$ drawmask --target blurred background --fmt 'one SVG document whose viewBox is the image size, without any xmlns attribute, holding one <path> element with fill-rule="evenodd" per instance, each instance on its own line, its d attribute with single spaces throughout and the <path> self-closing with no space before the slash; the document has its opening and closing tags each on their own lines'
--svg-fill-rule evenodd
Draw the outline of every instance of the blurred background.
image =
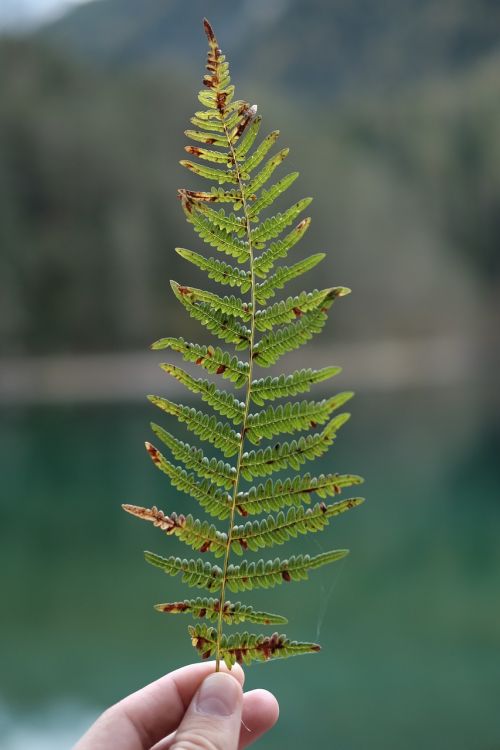
<svg viewBox="0 0 500 750">
<path fill-rule="evenodd" d="M 287 166 L 302 173 L 280 207 L 311 194 L 313 224 L 296 253 L 328 251 L 327 259 L 296 286 L 349 285 L 354 293 L 334 306 L 325 334 L 282 362 L 287 371 L 310 363 L 343 365 L 334 387 L 357 389 L 352 418 L 329 455 L 313 469 L 364 474 L 368 504 L 297 544 L 312 551 L 350 546 L 350 558 L 312 574 L 310 582 L 251 595 L 254 603 L 288 615 L 291 638 L 321 640 L 321 655 L 251 667 L 248 686 L 274 690 L 282 705 L 281 721 L 260 747 L 298 749 L 306 745 L 357 750 L 381 748 L 491 750 L 500 749 L 500 396 L 498 392 L 500 301 L 500 6 L 495 0 L 190 0 L 93 0 L 2 0 L 0 7 L 0 515 L 0 744 L 4 750 L 68 748 L 104 706 L 169 670 L 195 658 L 185 631 L 188 620 L 158 615 L 152 603 L 185 596 L 186 588 L 142 563 L 143 548 L 167 554 L 182 547 L 121 512 L 122 501 L 186 512 L 195 508 L 155 471 L 143 448 L 151 418 L 170 426 L 145 399 L 145 393 L 174 394 L 173 385 L 156 365 L 167 355 L 148 352 L 149 343 L 165 334 L 208 340 L 173 300 L 168 281 L 205 283 L 174 251 L 175 246 L 205 249 L 184 221 L 175 189 L 197 184 L 178 164 L 186 141 L 183 132 L 196 105 L 207 50 L 200 20 L 207 14 L 230 61 L 239 96 L 259 104 L 266 131 L 278 127 L 291 152 Z"/>
</svg>

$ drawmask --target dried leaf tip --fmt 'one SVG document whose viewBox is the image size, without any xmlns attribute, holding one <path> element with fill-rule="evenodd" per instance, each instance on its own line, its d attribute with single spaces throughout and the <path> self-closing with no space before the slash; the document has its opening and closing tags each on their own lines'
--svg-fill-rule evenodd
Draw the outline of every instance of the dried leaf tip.
<svg viewBox="0 0 500 750">
<path fill-rule="evenodd" d="M 210 23 L 207 18 L 203 18 L 203 24 L 205 32 L 210 42 L 214 43 L 216 42 L 216 38 L 212 27 Z"/>
</svg>

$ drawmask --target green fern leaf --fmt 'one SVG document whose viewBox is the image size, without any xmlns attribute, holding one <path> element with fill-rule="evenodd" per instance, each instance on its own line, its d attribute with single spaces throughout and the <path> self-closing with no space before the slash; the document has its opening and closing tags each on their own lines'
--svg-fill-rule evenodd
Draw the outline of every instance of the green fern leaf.
<svg viewBox="0 0 500 750">
<path fill-rule="evenodd" d="M 258 302 L 263 304 L 270 298 L 274 296 L 277 289 L 283 289 L 286 283 L 303 274 L 314 267 L 325 258 L 325 253 L 317 253 L 290 266 L 283 266 L 278 269 L 276 273 L 269 277 L 263 282 L 257 284 L 255 290 L 255 295 Z"/>
<path fill-rule="evenodd" d="M 238 266 L 180 247 L 175 251 L 217 283 L 234 288 L 236 294 L 225 294 L 170 282 L 174 293 L 190 316 L 227 344 L 232 351 L 165 336 L 151 345 L 154 350 L 170 349 L 188 363 L 229 381 L 245 392 L 238 396 L 169 362 L 161 365 L 162 369 L 202 400 L 215 412 L 209 413 L 156 396 L 149 396 L 152 403 L 184 424 L 188 430 L 232 460 L 233 464 L 179 439 L 159 425 L 151 424 L 154 433 L 179 464 L 173 463 L 148 441 L 145 445 L 153 462 L 169 479 L 173 487 L 195 499 L 205 512 L 226 525 L 186 514 L 127 504 L 123 506 L 129 514 L 151 523 L 168 536 L 173 536 L 206 559 L 188 559 L 145 552 L 146 561 L 191 586 L 218 593 L 216 597 L 199 597 L 155 605 L 160 612 L 188 614 L 215 624 L 200 623 L 188 629 L 193 645 L 205 659 L 215 654 L 217 671 L 223 659 L 227 665 L 318 652 L 318 644 L 292 641 L 284 635 L 225 634 L 223 626 L 248 621 L 265 625 L 287 622 L 285 618 L 226 598 L 227 591 L 248 591 L 306 579 L 311 571 L 345 557 L 347 550 L 333 550 L 312 556 L 303 553 L 284 559 L 249 561 L 245 553 L 281 545 L 298 536 L 323 531 L 331 519 L 363 503 L 363 498 L 353 497 L 327 503 L 323 501 L 363 481 L 355 474 L 299 474 L 272 479 L 273 473 L 294 469 L 327 453 L 350 414 L 331 415 L 353 395 L 348 391 L 318 401 L 300 400 L 267 405 L 278 399 L 289 399 L 336 375 L 341 368 L 303 369 L 257 379 L 254 368 L 273 366 L 282 356 L 302 346 L 324 328 L 332 302 L 350 291 L 340 286 L 294 294 L 265 306 L 277 291 L 318 264 L 326 256 L 319 252 L 288 265 L 278 265 L 306 233 L 311 218 L 303 218 L 292 230 L 288 230 L 312 199 L 301 199 L 286 210 L 264 219 L 260 215 L 294 183 L 299 173 L 292 172 L 266 185 L 289 153 L 288 147 L 271 153 L 280 131 L 272 131 L 258 143 L 262 120 L 255 105 L 236 98 L 228 63 L 207 20 L 203 21 L 209 45 L 206 74 L 198 98 L 202 106 L 191 119 L 194 128 L 184 131 L 194 144 L 184 148 L 195 159 L 180 161 L 191 173 L 212 183 L 207 190 L 180 188 L 178 194 L 185 217 L 205 244 L 237 261 Z M 262 441 L 301 431 L 305 434 L 285 442 L 260 446 Z M 244 362 L 233 352 L 247 350 Z M 251 484 L 256 477 L 267 477 L 259 485 Z"/>
<path fill-rule="evenodd" d="M 248 215 L 251 221 L 255 222 L 261 211 L 269 206 L 285 191 L 290 187 L 300 174 L 297 172 L 293 172 L 283 178 L 271 187 L 261 192 L 259 197 L 255 201 L 249 208 Z"/>
<path fill-rule="evenodd" d="M 254 271 L 255 275 L 261 278 L 265 278 L 267 274 L 273 267 L 277 260 L 287 257 L 289 251 L 296 243 L 300 241 L 309 227 L 311 222 L 310 218 L 305 218 L 284 238 L 276 241 L 261 255 L 255 259 L 254 266 Z"/>
<path fill-rule="evenodd" d="M 198 481 L 193 473 L 188 474 L 182 467 L 172 465 L 151 443 L 146 442 L 146 448 L 155 466 L 169 477 L 173 486 L 197 500 L 200 504 L 209 514 L 217 517 L 222 520 L 228 517 L 231 512 L 231 496 L 219 488 L 214 487 L 210 480 Z"/>
<path fill-rule="evenodd" d="M 321 433 L 304 436 L 297 440 L 264 448 L 243 453 L 240 467 L 243 477 L 250 480 L 254 477 L 269 475 L 279 470 L 290 468 L 299 469 L 302 463 L 317 458 L 325 453 L 333 442 L 340 427 L 348 420 L 350 415 L 346 413 L 339 415 L 330 421 Z"/>
<path fill-rule="evenodd" d="M 231 393 L 217 389 L 215 384 L 203 379 L 196 379 L 180 368 L 174 365 L 167 363 L 161 364 L 162 369 L 187 387 L 191 392 L 201 394 L 201 398 L 213 408 L 224 416 L 229 418 L 233 423 L 237 425 L 242 423 L 244 414 L 244 403 L 241 402 Z"/>
<path fill-rule="evenodd" d="M 251 487 L 249 491 L 242 491 L 237 494 L 237 508 L 240 515 L 244 516 L 258 514 L 264 512 L 277 511 L 287 506 L 298 506 L 302 503 L 310 503 L 312 494 L 315 494 L 322 498 L 338 495 L 346 487 L 361 484 L 364 479 L 355 475 L 346 475 L 332 474 L 313 477 L 308 473 L 283 480 L 279 479 L 274 481 L 270 478 L 263 484 Z"/>
<path fill-rule="evenodd" d="M 247 292 L 251 286 L 251 279 L 248 278 L 248 274 L 242 269 L 237 268 L 217 259 L 211 258 L 207 258 L 195 252 L 182 248 L 176 248 L 176 252 L 182 257 L 207 272 L 209 277 L 222 284 L 239 287 L 243 293 Z"/>
<path fill-rule="evenodd" d="M 284 560 L 279 559 L 247 563 L 246 559 L 239 565 L 229 565 L 227 569 L 226 578 L 227 587 L 233 592 L 243 591 L 258 588 L 271 588 L 284 582 L 307 580 L 309 571 L 340 560 L 348 554 L 348 550 L 341 550 L 328 551 L 312 557 L 308 555 L 293 556 Z M 173 556 L 166 558 L 146 550 L 145 558 L 148 563 L 159 568 L 172 577 L 182 574 L 182 581 L 192 587 L 196 586 L 211 591 L 216 591 L 220 589 L 224 578 L 222 568 L 200 559 L 194 560 L 181 559 Z"/>
<path fill-rule="evenodd" d="M 310 312 L 322 307 L 326 300 L 336 296 L 342 296 L 350 291 L 345 288 L 340 288 L 316 290 L 310 293 L 303 292 L 294 297 L 289 297 L 285 300 L 278 302 L 267 308 L 256 311 L 255 320 L 255 325 L 257 330 L 262 331 L 271 330 L 274 326 L 285 324 L 299 318 L 305 313 Z"/>
<path fill-rule="evenodd" d="M 292 403 L 288 401 L 285 405 L 272 406 L 258 413 L 248 415 L 246 423 L 246 435 L 251 442 L 258 445 L 262 438 L 270 438 L 283 433 L 292 433 L 299 430 L 304 430 L 315 427 L 326 422 L 329 418 L 331 413 L 349 400 L 354 394 L 350 392 L 343 392 L 329 399 L 325 399 L 319 402 L 305 401 Z"/>
<path fill-rule="evenodd" d="M 215 484 L 224 487 L 229 490 L 233 487 L 236 477 L 236 468 L 233 466 L 214 457 L 210 458 L 205 457 L 202 449 L 193 446 L 179 440 L 160 426 L 152 423 L 151 427 L 153 431 L 157 436 L 171 451 L 176 460 L 182 461 L 186 468 L 194 470 L 199 477 L 208 479 Z"/>
<path fill-rule="evenodd" d="M 187 342 L 182 338 L 167 337 L 159 340 L 154 343 L 151 348 L 154 350 L 169 348 L 182 354 L 185 361 L 193 362 L 209 372 L 217 374 L 232 381 L 239 387 L 248 381 L 249 371 L 249 365 L 238 360 L 236 356 L 232 356 L 227 352 L 222 350 L 218 347 L 206 346 Z"/>
<path fill-rule="evenodd" d="M 220 449 L 226 457 L 230 457 L 238 452 L 240 444 L 240 438 L 236 432 L 228 425 L 217 421 L 216 416 L 206 414 L 194 408 L 172 402 L 167 399 L 152 395 L 148 397 L 150 401 L 164 411 L 174 416 L 181 422 L 185 423 L 187 428 L 202 439 L 212 443 L 215 447 Z"/>
<path fill-rule="evenodd" d="M 313 198 L 305 198 L 296 203 L 283 213 L 279 213 L 263 221 L 257 228 L 253 230 L 251 235 L 252 239 L 252 243 L 255 248 L 260 249 L 265 246 L 267 241 L 276 237 L 284 231 L 299 215 L 311 202 Z"/>
</svg>

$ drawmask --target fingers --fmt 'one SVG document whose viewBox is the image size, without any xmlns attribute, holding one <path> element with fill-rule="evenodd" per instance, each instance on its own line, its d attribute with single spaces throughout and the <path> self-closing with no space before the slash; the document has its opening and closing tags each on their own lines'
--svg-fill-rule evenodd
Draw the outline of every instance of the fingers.
<svg viewBox="0 0 500 750">
<path fill-rule="evenodd" d="M 277 721 L 279 716 L 279 708 L 277 700 L 268 690 L 256 689 L 245 694 L 240 735 L 239 750 L 243 750 L 272 728 Z"/>
<path fill-rule="evenodd" d="M 267 691 L 259 689 L 247 692 L 243 696 L 243 705 L 238 750 L 244 750 L 263 735 L 267 731 L 272 728 L 278 719 L 279 711 L 278 703 L 273 695 Z M 153 750 L 171 750 L 173 744 L 176 739 L 176 734 L 174 733 L 154 746 Z"/>
<path fill-rule="evenodd" d="M 204 679 L 214 671 L 214 661 L 184 667 L 163 677 L 124 699 L 106 711 L 75 746 L 74 750 L 107 750 L 111 747 L 118 747 L 122 750 L 147 750 L 161 739 L 177 729 L 193 696 Z M 237 664 L 231 671 L 231 678 L 241 684 L 244 680 L 244 673 Z M 222 669 L 227 673 L 227 669 L 221 665 Z"/>
<path fill-rule="evenodd" d="M 214 673 L 205 679 L 190 704 L 183 719 L 178 728 L 171 746 L 171 750 L 232 750 L 237 750 L 239 741 L 243 701 L 243 694 L 241 685 L 231 676 L 223 673 Z"/>
</svg>

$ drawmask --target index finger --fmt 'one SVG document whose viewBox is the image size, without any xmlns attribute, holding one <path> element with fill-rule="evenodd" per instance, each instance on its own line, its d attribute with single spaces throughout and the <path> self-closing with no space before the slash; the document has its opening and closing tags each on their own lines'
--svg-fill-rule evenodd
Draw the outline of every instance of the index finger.
<svg viewBox="0 0 500 750">
<path fill-rule="evenodd" d="M 147 750 L 178 727 L 193 696 L 204 679 L 215 670 L 215 661 L 185 666 L 159 679 L 125 698 L 110 708 L 103 714 L 74 748 L 74 750 L 91 750 L 108 747 L 112 745 L 127 750 Z M 242 685 L 244 681 L 243 670 L 236 664 L 230 672 Z M 228 671 L 224 664 L 220 666 L 223 671 Z"/>
</svg>

